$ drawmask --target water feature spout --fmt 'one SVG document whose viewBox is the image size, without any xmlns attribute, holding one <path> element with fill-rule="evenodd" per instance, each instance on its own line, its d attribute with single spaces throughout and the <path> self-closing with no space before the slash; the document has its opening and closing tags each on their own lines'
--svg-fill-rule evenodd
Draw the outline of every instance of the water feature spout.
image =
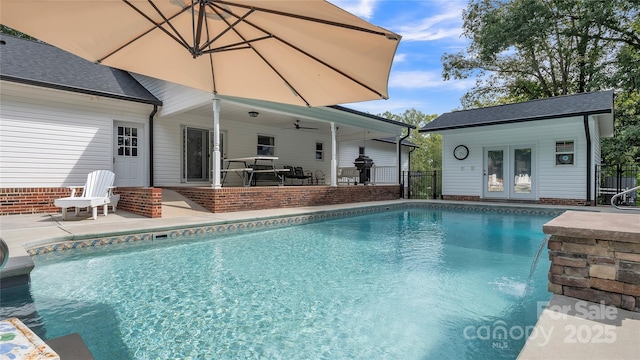
<svg viewBox="0 0 640 360">
<path fill-rule="evenodd" d="M 530 287 L 533 281 L 533 277 L 538 263 L 539 262 L 539 258 L 543 250 L 546 246 L 550 238 L 550 235 L 545 235 L 544 239 L 543 240 L 540 244 L 533 259 L 533 261 L 530 268 L 530 272 L 526 283 L 527 290 Z"/>
</svg>

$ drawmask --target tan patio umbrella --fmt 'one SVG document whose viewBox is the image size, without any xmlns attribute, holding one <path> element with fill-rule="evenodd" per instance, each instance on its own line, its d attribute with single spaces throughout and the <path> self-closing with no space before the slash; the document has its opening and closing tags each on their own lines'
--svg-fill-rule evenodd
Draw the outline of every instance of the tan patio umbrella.
<svg viewBox="0 0 640 360">
<path fill-rule="evenodd" d="M 399 35 L 373 25 L 323 0 L 256 0 L 250 1 L 190 0 L 1 0 L 0 5 L 0 23 L 84 58 L 90 61 L 219 94 L 307 106 L 320 106 L 387 98 L 387 84 L 392 60 L 400 39 Z M 214 98 L 213 105 L 214 141 L 212 187 L 220 187 L 220 155 L 219 100 Z"/>
<path fill-rule="evenodd" d="M 392 60 L 400 39 L 399 35 L 369 23 L 325 1 L 319 0 L 256 0 L 252 1 L 190 0 L 2 0 L 0 4 L 0 23 L 94 62 L 215 93 L 298 105 L 319 106 L 388 98 L 387 83 Z"/>
</svg>

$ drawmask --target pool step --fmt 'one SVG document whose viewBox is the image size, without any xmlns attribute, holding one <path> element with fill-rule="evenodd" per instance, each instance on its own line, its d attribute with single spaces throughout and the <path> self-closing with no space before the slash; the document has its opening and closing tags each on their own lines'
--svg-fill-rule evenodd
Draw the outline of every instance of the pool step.
<svg viewBox="0 0 640 360">
<path fill-rule="evenodd" d="M 69 359 L 78 360 L 95 360 L 79 333 L 74 333 L 68 335 L 48 340 L 44 342 L 59 355 L 61 360 Z"/>
</svg>

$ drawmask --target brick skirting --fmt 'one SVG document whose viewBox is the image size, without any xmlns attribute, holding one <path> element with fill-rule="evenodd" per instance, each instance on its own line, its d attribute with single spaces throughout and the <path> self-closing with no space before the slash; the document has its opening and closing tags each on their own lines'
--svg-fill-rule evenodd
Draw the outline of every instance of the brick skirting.
<svg viewBox="0 0 640 360">
<path fill-rule="evenodd" d="M 0 215 L 28 214 L 60 212 L 60 208 L 55 207 L 53 202 L 56 199 L 70 196 L 71 190 L 66 187 L 48 187 L 44 188 L 0 188 Z"/>
<path fill-rule="evenodd" d="M 443 200 L 462 201 L 494 201 L 515 202 L 530 203 L 550 205 L 577 206 L 585 206 L 587 200 L 581 199 L 573 199 L 551 198 L 541 198 L 538 200 L 528 200 L 506 199 L 483 199 L 479 196 L 465 195 L 444 195 L 443 193 L 442 198 Z"/>
<path fill-rule="evenodd" d="M 443 193 L 442 198 L 443 200 L 462 201 L 481 201 L 481 199 L 479 196 L 463 195 L 444 195 Z"/>
<path fill-rule="evenodd" d="M 70 189 L 66 187 L 42 187 L 40 188 L 0 188 L 0 215 L 36 214 L 37 213 L 57 213 L 62 210 L 54 205 L 54 200 L 58 198 L 68 197 L 71 193 Z M 161 189 L 157 188 L 140 188 L 133 187 L 129 188 L 116 188 L 115 193 L 121 194 L 120 200 L 118 204 L 118 208 L 137 214 L 149 217 L 161 217 L 162 208 L 161 206 L 162 196 Z"/>
<path fill-rule="evenodd" d="M 113 193 L 121 195 L 117 208 L 133 213 L 152 218 L 158 218 L 162 217 L 162 189 L 158 188 L 142 187 L 117 187 Z"/>
<path fill-rule="evenodd" d="M 586 204 L 586 200 L 584 199 L 570 199 L 550 198 L 540 198 L 539 201 L 540 204 L 552 205 L 575 206 L 585 206 Z M 595 203 L 594 201 L 591 202 Z"/>
<path fill-rule="evenodd" d="M 334 187 L 326 186 L 246 187 L 233 187 L 217 189 L 202 187 L 195 188 L 189 187 L 166 187 L 167 189 L 175 191 L 186 197 L 214 213 L 298 207 L 313 206 L 399 199 L 400 189 L 398 185 L 389 186 L 344 186 Z"/>
<path fill-rule="evenodd" d="M 338 187 L 320 186 L 254 187 L 235 187 L 216 189 L 208 187 L 166 187 L 192 200 L 212 212 L 216 213 L 253 210 L 338 204 L 399 199 L 399 186 L 352 186 Z M 70 196 L 70 189 L 63 187 L 50 188 L 0 188 L 0 215 L 47 213 L 57 213 L 62 211 L 53 204 L 55 199 Z M 114 192 L 121 195 L 117 208 L 133 213 L 153 218 L 162 217 L 162 189 L 143 187 L 117 187 Z"/>
</svg>

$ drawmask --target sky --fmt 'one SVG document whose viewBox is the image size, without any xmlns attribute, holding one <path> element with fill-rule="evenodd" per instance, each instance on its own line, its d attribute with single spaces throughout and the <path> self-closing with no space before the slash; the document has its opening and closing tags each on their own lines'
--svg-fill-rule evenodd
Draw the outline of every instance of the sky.
<svg viewBox="0 0 640 360">
<path fill-rule="evenodd" d="M 456 53 L 466 48 L 470 41 L 462 36 L 462 11 L 466 8 L 467 0 L 327 0 L 330 2 L 376 25 L 401 35 L 402 39 L 396 52 L 389 78 L 389 99 L 346 104 L 341 104 L 347 107 L 373 114 L 380 114 L 386 111 L 396 114 L 402 114 L 406 110 L 415 109 L 427 114 L 439 114 L 461 109 L 460 99 L 464 93 L 474 86 L 476 79 L 455 80 L 443 81 L 441 57 L 444 53 Z"/>
</svg>

